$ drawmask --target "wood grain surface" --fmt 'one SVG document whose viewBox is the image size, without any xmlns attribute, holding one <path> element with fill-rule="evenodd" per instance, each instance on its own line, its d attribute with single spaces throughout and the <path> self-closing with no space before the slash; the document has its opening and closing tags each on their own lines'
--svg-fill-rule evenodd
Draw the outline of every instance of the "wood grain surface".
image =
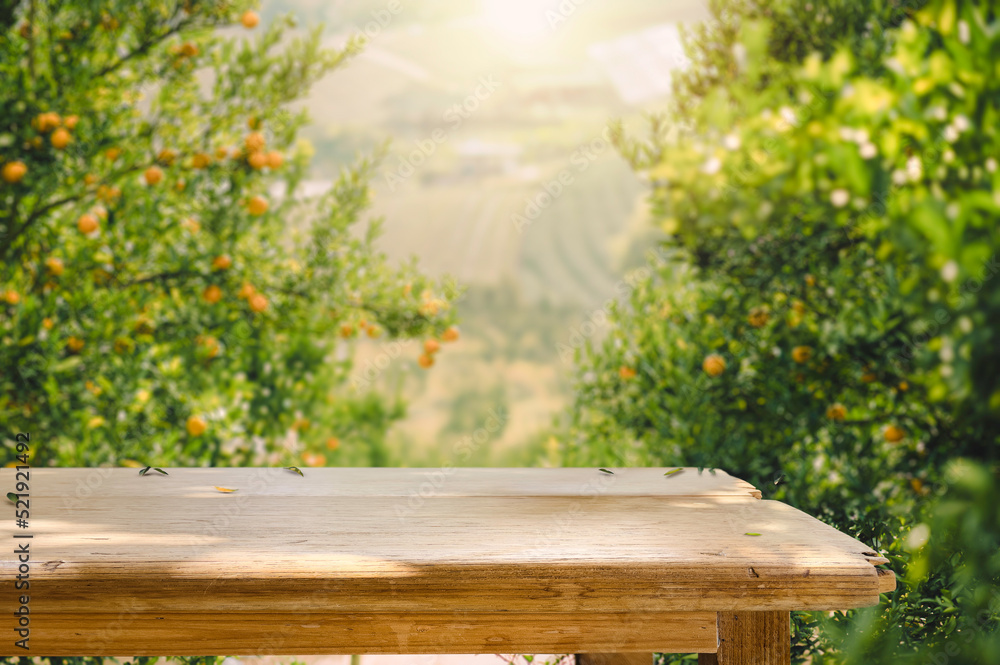
<svg viewBox="0 0 1000 665">
<path fill-rule="evenodd" d="M 585 628 L 610 614 L 634 622 L 644 614 L 845 609 L 878 604 L 878 594 L 895 585 L 891 571 L 876 571 L 885 560 L 858 541 L 781 502 L 762 500 L 752 486 L 719 470 L 715 475 L 692 468 L 668 477 L 663 469 L 614 469 L 612 475 L 591 469 L 304 469 L 305 478 L 284 469 L 166 469 L 170 476 L 139 476 L 137 469 L 39 469 L 31 471 L 31 609 L 39 635 L 56 635 L 74 622 L 92 628 L 114 616 L 142 617 L 143 634 L 176 635 L 180 624 L 199 620 L 205 640 L 260 623 L 257 614 L 293 624 L 301 614 L 405 616 L 495 615 L 497 620 L 448 633 L 465 636 L 458 651 L 418 640 L 404 653 L 527 651 L 652 651 L 650 640 L 626 641 L 613 650 L 601 634 Z M 331 637 L 327 649 L 311 653 L 354 653 L 360 644 L 383 654 L 402 647 L 331 617 L 354 641 Z M 489 626 L 501 625 L 511 618 L 521 645 L 487 650 Z M 515 619 L 540 613 L 554 615 L 545 640 L 531 630 L 544 623 Z M 15 576 L 18 563 L 10 553 L 0 563 L 4 579 Z M 0 536 L 13 543 L 14 520 L 0 521 Z M 5 612 L 15 599 L 10 593 L 0 601 Z M 13 469 L 4 469 L 3 479 L 13 484 Z M 222 494 L 214 485 L 238 490 Z M 302 628 L 303 641 L 316 634 Z M 189 653 L 206 653 L 207 644 Z"/>
</svg>

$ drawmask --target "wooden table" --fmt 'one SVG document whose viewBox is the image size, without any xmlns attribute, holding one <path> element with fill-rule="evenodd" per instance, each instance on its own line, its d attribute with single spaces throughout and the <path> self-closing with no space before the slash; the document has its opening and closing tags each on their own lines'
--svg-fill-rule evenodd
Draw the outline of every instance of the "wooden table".
<svg viewBox="0 0 1000 665">
<path fill-rule="evenodd" d="M 790 610 L 841 610 L 874 605 L 896 585 L 892 572 L 875 567 L 888 562 L 864 544 L 783 503 L 761 499 L 761 491 L 732 476 L 689 468 L 667 477 L 663 468 L 593 469 L 452 469 L 328 468 L 293 471 L 269 468 L 169 468 L 167 476 L 130 469 L 38 469 L 30 470 L 30 525 L 18 529 L 11 507 L 1 526 L 6 543 L 29 548 L 30 591 L 15 592 L 10 584 L 20 565 L 9 544 L 2 562 L 4 583 L 1 655 L 197 655 L 401 653 L 577 653 L 586 662 L 650 663 L 653 651 L 699 653 L 701 663 L 789 663 Z M 30 593 L 30 653 L 13 645 L 19 593 Z M 5 487 L 14 490 L 14 469 L 4 469 Z"/>
</svg>

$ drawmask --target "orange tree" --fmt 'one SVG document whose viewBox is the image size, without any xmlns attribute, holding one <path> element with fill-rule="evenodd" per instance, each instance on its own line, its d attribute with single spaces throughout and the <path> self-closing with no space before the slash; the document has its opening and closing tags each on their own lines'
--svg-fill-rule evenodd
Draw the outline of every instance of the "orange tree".
<svg viewBox="0 0 1000 665">
<path fill-rule="evenodd" d="M 379 441 L 401 406 L 344 388 L 351 366 L 348 339 L 361 330 L 393 337 L 441 334 L 451 315 L 436 302 L 453 298 L 445 284 L 429 282 L 410 264 L 392 268 L 373 246 L 378 227 L 357 228 L 371 196 L 367 183 L 375 163 L 367 159 L 344 171 L 325 195 L 310 197 L 300 191 L 311 157 L 309 144 L 295 138 L 306 117 L 288 105 L 360 48 L 357 40 L 336 51 L 321 49 L 319 30 L 292 38 L 292 19 L 279 19 L 265 29 L 245 1 L 0 2 L 0 233 L 0 419 L 7 433 L 30 432 L 34 464 L 87 465 L 140 462 L 161 465 L 285 464 L 309 452 L 318 464 L 328 455 L 344 464 L 382 464 L 386 458 Z"/>
<path fill-rule="evenodd" d="M 1000 35 L 995 9 L 987 3 L 934 1 L 922 7 L 869 1 L 813 5 L 790 0 L 779 2 L 714 2 L 712 20 L 691 33 L 686 46 L 693 66 L 678 78 L 672 108 L 652 121 L 652 137 L 639 141 L 617 134 L 621 151 L 649 181 L 653 215 L 677 261 L 632 292 L 631 300 L 613 313 L 608 337 L 581 357 L 576 403 L 563 439 L 567 464 L 654 464 L 720 467 L 874 545 L 888 555 L 901 579 L 899 588 L 878 612 L 796 615 L 795 653 L 814 662 L 997 662 L 1000 652 L 996 631 L 1000 597 L 1000 523 L 995 488 L 1000 438 L 1000 295 L 997 258 L 1000 77 L 994 76 Z"/>
</svg>

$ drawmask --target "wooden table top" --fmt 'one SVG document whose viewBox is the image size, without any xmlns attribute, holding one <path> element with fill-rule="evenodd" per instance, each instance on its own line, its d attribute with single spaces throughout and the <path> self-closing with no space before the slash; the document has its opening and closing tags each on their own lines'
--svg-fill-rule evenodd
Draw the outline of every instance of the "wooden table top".
<svg viewBox="0 0 1000 665">
<path fill-rule="evenodd" d="M 0 537 L 31 534 L 31 614 L 86 613 L 117 606 L 147 612 L 619 612 L 847 609 L 878 604 L 879 594 L 895 587 L 892 574 L 874 567 L 888 562 L 864 544 L 783 503 L 763 499 L 751 485 L 725 473 L 689 468 L 667 477 L 665 468 L 613 469 L 613 475 L 592 468 L 498 469 L 305 468 L 304 476 L 277 468 L 166 468 L 170 475 L 139 475 L 136 469 L 31 469 L 29 528 L 16 529 L 12 515 L 0 522 Z M 1 562 L 4 580 L 14 578 L 18 564 L 9 553 Z M 14 468 L 1 474 L 8 489 L 14 489 Z M 215 486 L 238 490 L 223 494 Z"/>
</svg>

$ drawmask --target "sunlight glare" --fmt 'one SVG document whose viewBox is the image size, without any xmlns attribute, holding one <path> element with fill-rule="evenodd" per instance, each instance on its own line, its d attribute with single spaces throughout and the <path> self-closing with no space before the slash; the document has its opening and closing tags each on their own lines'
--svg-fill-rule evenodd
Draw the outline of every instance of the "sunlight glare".
<svg viewBox="0 0 1000 665">
<path fill-rule="evenodd" d="M 536 0 L 482 0 L 482 17 L 486 24 L 498 35 L 508 40 L 520 42 L 537 42 L 544 38 L 551 30 L 546 18 L 547 4 Z"/>
</svg>

